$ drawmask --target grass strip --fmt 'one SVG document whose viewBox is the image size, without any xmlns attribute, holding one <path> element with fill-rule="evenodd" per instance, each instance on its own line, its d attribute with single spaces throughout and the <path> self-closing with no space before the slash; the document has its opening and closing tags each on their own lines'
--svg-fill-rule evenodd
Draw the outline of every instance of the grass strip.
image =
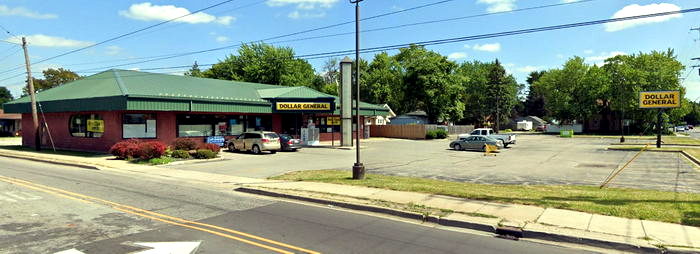
<svg viewBox="0 0 700 254">
<path fill-rule="evenodd" d="M 651 220 L 695 226 L 700 226 L 700 194 L 667 192 L 651 190 L 612 188 L 600 189 L 594 186 L 576 186 L 542 185 L 527 186 L 519 185 L 499 185 L 467 183 L 408 177 L 367 174 L 365 180 L 352 180 L 351 172 L 335 170 L 314 170 L 293 172 L 270 178 L 277 180 L 308 181 L 369 187 L 402 191 L 436 194 L 478 200 L 506 203 L 532 205 L 573 210 L 598 214 L 629 218 Z"/>
</svg>

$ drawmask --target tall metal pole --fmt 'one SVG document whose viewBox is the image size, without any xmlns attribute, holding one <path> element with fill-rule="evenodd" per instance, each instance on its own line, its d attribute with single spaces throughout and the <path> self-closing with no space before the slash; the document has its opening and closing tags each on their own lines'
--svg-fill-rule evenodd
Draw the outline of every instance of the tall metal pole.
<svg viewBox="0 0 700 254">
<path fill-rule="evenodd" d="M 24 53 L 26 69 L 27 73 L 27 79 L 29 90 L 31 104 L 31 108 L 33 124 L 34 129 L 35 133 L 35 148 L 37 151 L 41 150 L 41 137 L 39 127 L 36 98 L 35 93 L 35 89 L 33 84 L 33 80 L 31 70 L 29 57 L 28 53 L 26 40 L 25 37 L 22 37 L 22 45 Z"/>
<path fill-rule="evenodd" d="M 355 107 L 356 127 L 356 131 L 355 135 L 356 143 L 356 161 L 353 167 L 353 179 L 365 179 L 365 168 L 360 159 L 360 139 L 361 123 L 359 106 L 360 100 L 360 52 L 359 54 L 360 46 L 360 26 L 359 22 L 360 12 L 360 8 L 359 3 L 364 0 L 350 0 L 350 2 L 355 4 L 356 43 L 356 59 L 355 57 L 356 71 L 355 83 L 356 91 Z"/>
</svg>

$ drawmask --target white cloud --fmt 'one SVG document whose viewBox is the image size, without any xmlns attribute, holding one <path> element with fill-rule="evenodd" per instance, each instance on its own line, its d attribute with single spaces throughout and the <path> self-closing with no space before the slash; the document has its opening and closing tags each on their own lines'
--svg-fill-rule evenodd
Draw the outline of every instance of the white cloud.
<svg viewBox="0 0 700 254">
<path fill-rule="evenodd" d="M 40 34 L 33 35 L 19 35 L 16 37 L 7 38 L 5 41 L 21 44 L 21 37 L 26 37 L 27 43 L 32 46 L 45 47 L 83 47 L 88 46 L 94 44 L 93 42 L 83 41 L 68 39 L 60 37 L 51 36 Z"/>
<path fill-rule="evenodd" d="M 640 5 L 636 4 L 628 5 L 615 13 L 611 18 L 621 18 L 641 15 L 682 10 L 679 6 L 668 3 L 660 3 L 658 4 Z M 617 22 L 607 23 L 604 25 L 607 32 L 613 32 L 622 30 L 645 24 L 658 23 L 667 21 L 676 18 L 682 17 L 682 14 L 674 14 L 672 15 L 660 16 L 648 18 Z"/>
<path fill-rule="evenodd" d="M 448 55 L 448 59 L 455 60 L 463 59 L 467 57 L 467 54 L 463 52 L 455 52 Z"/>
<path fill-rule="evenodd" d="M 556 57 L 560 59 L 564 59 L 562 58 L 566 57 L 562 54 L 557 54 Z"/>
<path fill-rule="evenodd" d="M 528 65 L 526 66 L 525 66 L 517 68 L 516 69 L 517 72 L 526 73 L 532 73 L 530 72 L 546 69 L 544 66 L 532 66 Z"/>
<path fill-rule="evenodd" d="M 275 7 L 285 6 L 290 5 L 295 5 L 299 9 L 303 9 L 307 10 L 314 9 L 318 7 L 325 8 L 330 8 L 340 0 L 270 0 L 266 2 L 268 6 Z"/>
<path fill-rule="evenodd" d="M 267 5 L 271 7 L 281 7 L 291 5 L 295 5 L 295 10 L 290 13 L 286 16 L 292 19 L 307 18 L 317 18 L 326 17 L 326 12 L 322 9 L 327 9 L 333 7 L 333 5 L 340 0 L 267 0 Z"/>
<path fill-rule="evenodd" d="M 560 2 L 565 3 L 571 3 L 581 1 L 579 0 L 563 0 Z"/>
<path fill-rule="evenodd" d="M 484 45 L 475 44 L 472 48 L 475 50 L 480 51 L 493 52 L 497 52 L 501 50 L 501 46 L 500 43 L 493 43 L 489 44 L 482 44 Z"/>
<path fill-rule="evenodd" d="M 612 57 L 619 55 L 626 55 L 626 53 L 625 52 L 617 51 L 613 51 L 611 52 L 602 52 L 599 55 L 586 57 L 585 60 L 586 62 L 600 66 L 603 65 L 605 60 Z"/>
<path fill-rule="evenodd" d="M 16 7 L 12 8 L 5 5 L 0 5 L 0 16 L 20 16 L 29 18 L 40 19 L 53 19 L 58 17 L 57 15 L 53 14 L 43 14 L 33 11 L 30 10 L 23 7 Z"/>
<path fill-rule="evenodd" d="M 106 46 L 106 50 L 105 54 L 110 55 L 116 55 L 120 53 L 121 53 L 122 49 L 121 47 L 115 46 L 108 46 L 107 48 Z"/>
<path fill-rule="evenodd" d="M 138 20 L 149 21 L 165 21 L 177 18 L 191 13 L 188 9 L 181 7 L 177 7 L 173 5 L 154 5 L 149 2 L 145 2 L 143 3 L 133 4 L 126 10 L 119 11 L 119 14 L 125 17 Z M 174 20 L 173 22 L 177 22 L 194 24 L 205 23 L 216 23 L 224 25 L 228 25 L 233 21 L 235 21 L 235 17 L 231 16 L 221 16 L 217 17 L 203 12 L 200 12 Z"/>
<path fill-rule="evenodd" d="M 230 40 L 230 38 L 226 36 L 216 36 L 215 41 L 216 39 L 216 41 L 221 43 L 226 42 Z"/>
<path fill-rule="evenodd" d="M 490 13 L 499 12 L 510 11 L 514 9 L 515 9 L 516 5 L 515 4 L 516 0 L 477 0 L 477 3 L 482 4 L 486 4 L 490 6 L 486 9 Z"/>
<path fill-rule="evenodd" d="M 594 53 L 594 50 L 588 49 L 589 50 L 584 50 L 584 54 L 585 54 L 589 55 Z"/>
</svg>

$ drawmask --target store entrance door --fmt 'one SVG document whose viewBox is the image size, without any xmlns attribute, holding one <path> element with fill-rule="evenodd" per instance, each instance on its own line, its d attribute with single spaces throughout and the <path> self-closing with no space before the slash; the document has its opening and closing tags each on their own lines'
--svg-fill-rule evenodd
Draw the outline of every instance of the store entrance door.
<svg viewBox="0 0 700 254">
<path fill-rule="evenodd" d="M 294 136 L 295 138 L 299 138 L 300 136 L 300 131 L 303 126 L 302 121 L 303 123 L 303 119 L 302 114 L 297 114 L 291 113 L 289 114 L 282 114 L 282 134 L 288 134 Z"/>
</svg>

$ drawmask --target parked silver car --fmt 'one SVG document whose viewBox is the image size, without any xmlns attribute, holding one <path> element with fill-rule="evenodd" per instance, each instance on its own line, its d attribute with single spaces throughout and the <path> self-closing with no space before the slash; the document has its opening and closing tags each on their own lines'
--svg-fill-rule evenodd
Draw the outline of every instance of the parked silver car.
<svg viewBox="0 0 700 254">
<path fill-rule="evenodd" d="M 281 149 L 281 147 L 279 135 L 273 132 L 247 132 L 240 135 L 235 139 L 227 140 L 227 146 L 230 151 L 251 151 L 255 154 L 259 154 L 263 151 L 269 151 L 272 155 Z"/>
<path fill-rule="evenodd" d="M 495 146 L 499 149 L 503 148 L 503 142 L 499 140 L 494 139 L 487 136 L 475 135 L 464 137 L 460 137 L 459 139 L 452 141 L 449 145 L 451 149 L 458 150 L 477 150 L 486 151 L 486 145 L 490 145 Z"/>
</svg>

